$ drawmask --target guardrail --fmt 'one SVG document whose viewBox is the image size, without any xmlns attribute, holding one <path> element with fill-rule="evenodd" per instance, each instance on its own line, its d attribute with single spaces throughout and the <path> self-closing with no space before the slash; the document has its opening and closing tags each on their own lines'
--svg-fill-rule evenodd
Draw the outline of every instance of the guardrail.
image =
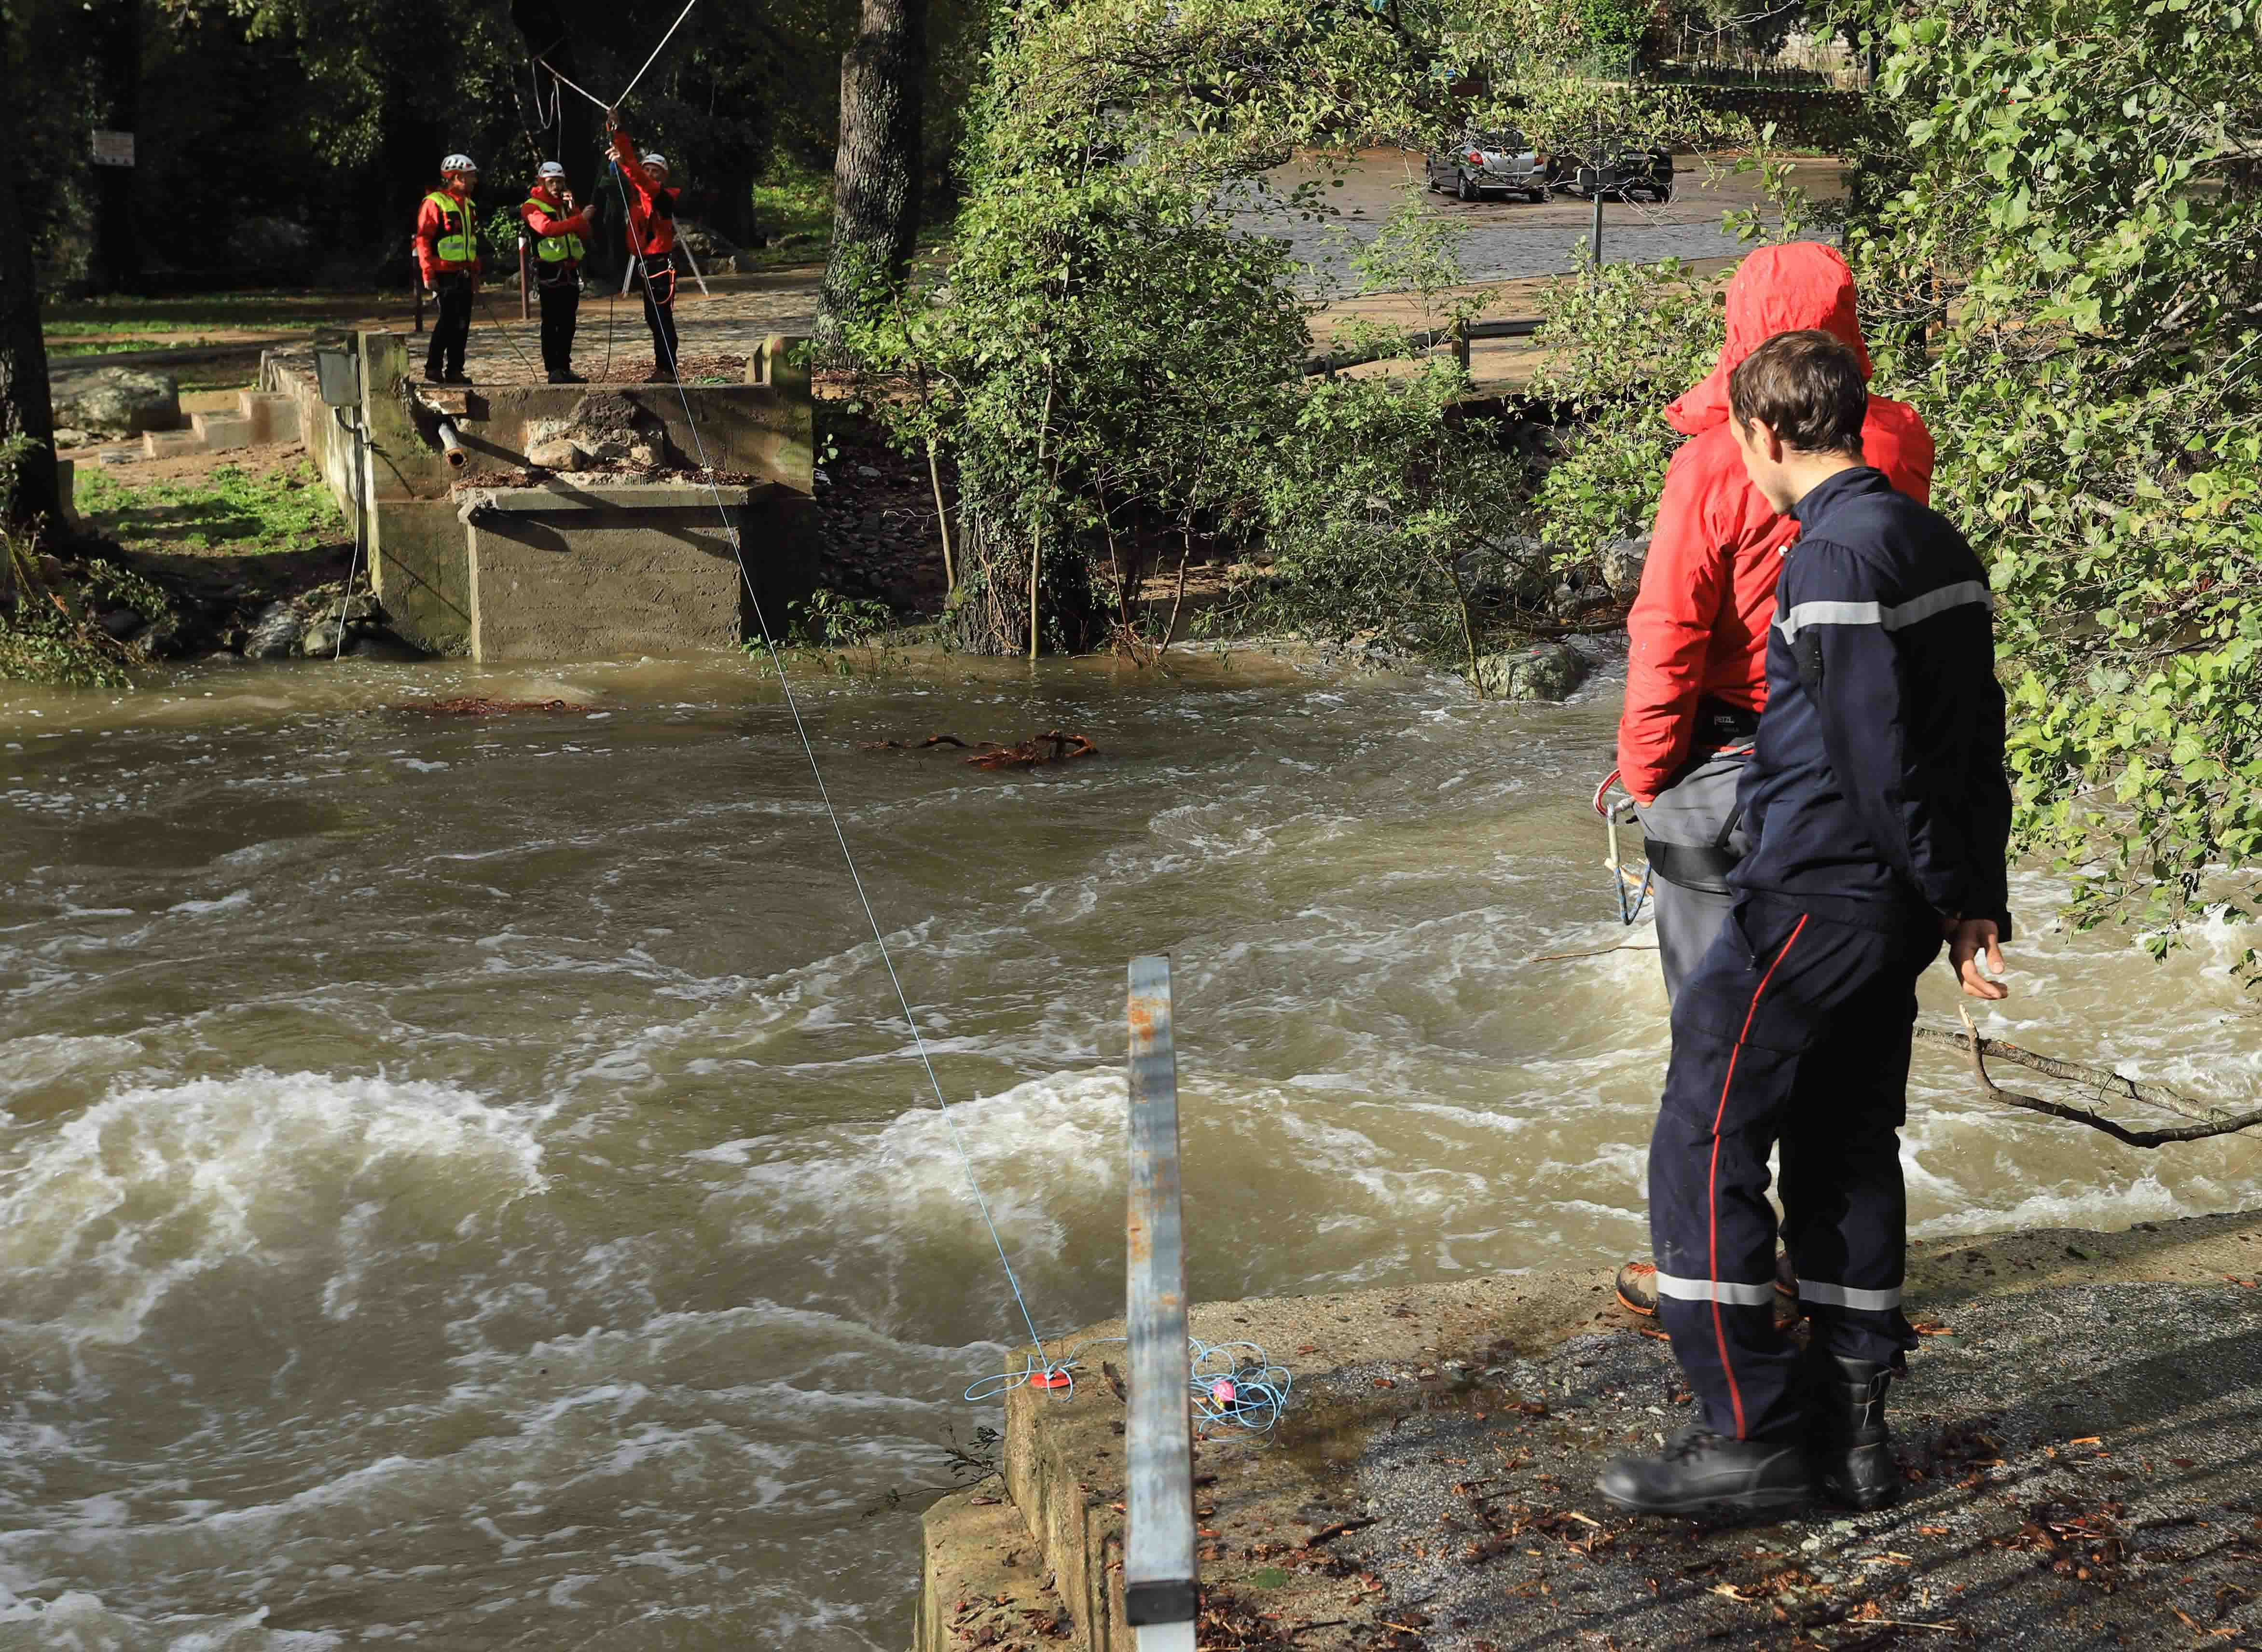
<svg viewBox="0 0 2262 1652">
<path fill-rule="evenodd" d="M 1476 321 L 1463 328 L 1432 329 L 1408 335 L 1405 343 L 1423 350 L 1449 345 L 1465 370 L 1470 365 L 1470 343 L 1478 340 L 1532 336 L 1543 324 L 1538 318 L 1513 318 Z M 1332 352 L 1307 359 L 1304 369 L 1306 377 L 1329 375 L 1346 368 L 1397 355 L 1402 346 L 1394 343 L 1362 351 Z"/>
<path fill-rule="evenodd" d="M 1138 1652 L 1194 1652 L 1197 1588 L 1188 1367 L 1188 1335 L 1170 965 L 1167 957 L 1146 956 L 1131 960 L 1128 992 L 1129 1068 L 1127 1317 L 1128 1389 L 1126 1425 L 1127 1529 L 1124 1553 L 1126 1619 L 1135 1633 Z"/>
</svg>

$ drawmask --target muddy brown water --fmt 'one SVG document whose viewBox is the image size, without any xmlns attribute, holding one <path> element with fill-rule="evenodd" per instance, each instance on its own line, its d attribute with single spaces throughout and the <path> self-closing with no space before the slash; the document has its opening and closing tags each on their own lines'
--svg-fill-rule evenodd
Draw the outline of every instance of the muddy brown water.
<svg viewBox="0 0 2262 1652">
<path fill-rule="evenodd" d="M 0 774 L 10 828 L 0 884 L 0 1646 L 903 1647 L 917 1577 L 916 1489 L 943 1482 L 943 1445 L 997 1417 L 962 1396 L 1018 1333 L 1012 1308 L 774 689 L 732 663 L 511 670 L 349 663 L 335 668 L 190 670 L 126 697 L 11 692 L 0 704 Z M 1175 957 L 1193 1289 L 1210 1298 L 1612 1261 L 1643 1242 L 1641 1165 L 1665 1035 L 1653 952 L 1533 963 L 1618 942 L 1586 796 L 1607 759 L 1614 689 L 1564 708 L 1480 705 L 1448 681 L 1315 674 L 1249 659 L 1186 661 L 1169 678 L 1096 664 L 918 663 L 897 680 L 809 679 L 810 727 L 964 1138 L 1041 1328 L 1057 1333 L 1120 1310 L 1123 966 L 1142 950 Z M 2239 1141 L 2146 1155 L 1977 1103 L 1952 1064 L 1922 1056 L 1905 1154 L 1920 1228 L 2129 1222 L 2256 1202 L 2262 1154 Z M 2241 941 L 2225 927 L 2158 966 L 2125 934 L 2055 927 L 2047 876 L 2019 877 L 2018 996 L 1989 1017 L 1993 1031 L 2233 1098 L 2254 1088 L 2262 1045 L 2228 970 Z M 862 749 L 937 731 L 1007 742 L 1053 727 L 1089 732 L 1105 754 L 1054 768 L 984 774 L 947 752 Z M 387 710 L 399 701 L 471 696 L 575 703 L 568 711 L 468 719 Z"/>
</svg>

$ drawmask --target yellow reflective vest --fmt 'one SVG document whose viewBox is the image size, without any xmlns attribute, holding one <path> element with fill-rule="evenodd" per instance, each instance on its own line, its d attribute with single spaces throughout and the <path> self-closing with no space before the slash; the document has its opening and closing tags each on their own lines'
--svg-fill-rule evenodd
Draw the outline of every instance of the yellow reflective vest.
<svg viewBox="0 0 2262 1652">
<path fill-rule="evenodd" d="M 533 244 L 538 258 L 544 263 L 552 263 L 569 260 L 579 262 L 585 255 L 584 242 L 577 234 L 537 237 Z M 572 215 L 563 212 L 559 205 L 533 194 L 524 205 L 536 208 L 543 216 L 554 219 Z"/>
<path fill-rule="evenodd" d="M 467 199 L 460 200 L 443 191 L 434 191 L 425 198 L 435 205 L 441 215 L 441 234 L 434 244 L 436 258 L 446 263 L 472 263 L 478 259 L 472 204 Z"/>
</svg>

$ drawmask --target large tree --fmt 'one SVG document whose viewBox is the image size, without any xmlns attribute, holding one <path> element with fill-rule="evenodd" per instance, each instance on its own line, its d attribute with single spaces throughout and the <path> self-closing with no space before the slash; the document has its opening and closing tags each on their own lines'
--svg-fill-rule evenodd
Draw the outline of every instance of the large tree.
<svg viewBox="0 0 2262 1652">
<path fill-rule="evenodd" d="M 839 138 L 835 164 L 834 227 L 817 330 L 819 347 L 830 353 L 840 345 L 844 321 L 861 313 L 874 291 L 899 283 L 910 263 L 918 228 L 924 153 L 921 142 L 927 0 L 862 0 L 858 36 L 842 60 Z"/>
<path fill-rule="evenodd" d="M 11 532 L 35 530 L 60 516 L 57 473 L 53 444 L 53 415 L 32 249 L 22 226 L 13 179 L 0 185 L 0 527 Z M 0 66 L 0 94 L 6 91 L 12 75 Z"/>
</svg>

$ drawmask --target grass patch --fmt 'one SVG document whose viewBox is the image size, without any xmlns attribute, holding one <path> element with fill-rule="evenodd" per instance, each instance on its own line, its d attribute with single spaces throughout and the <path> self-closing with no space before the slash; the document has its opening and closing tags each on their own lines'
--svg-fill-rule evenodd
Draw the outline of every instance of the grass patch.
<svg viewBox="0 0 2262 1652">
<path fill-rule="evenodd" d="M 756 226 L 766 241 L 784 242 L 749 251 L 765 266 L 782 267 L 823 261 L 829 249 L 833 213 L 833 176 L 830 173 L 781 155 L 771 166 L 769 177 L 753 185 L 752 198 Z"/>
<path fill-rule="evenodd" d="M 95 467 L 82 467 L 76 476 L 75 503 L 90 525 L 140 556 L 214 552 L 240 556 L 302 551 L 339 538 L 350 526 L 312 464 L 303 461 L 288 468 L 255 475 L 232 465 L 217 467 L 204 481 L 131 484 L 115 480 Z"/>
<path fill-rule="evenodd" d="M 302 332 L 325 326 L 371 319 L 401 307 L 400 296 L 364 292 L 299 293 L 257 292 L 162 298 L 116 296 L 45 301 L 42 307 L 42 330 L 51 357 L 68 358 L 143 350 L 191 347 L 227 341 L 227 334 Z"/>
</svg>

